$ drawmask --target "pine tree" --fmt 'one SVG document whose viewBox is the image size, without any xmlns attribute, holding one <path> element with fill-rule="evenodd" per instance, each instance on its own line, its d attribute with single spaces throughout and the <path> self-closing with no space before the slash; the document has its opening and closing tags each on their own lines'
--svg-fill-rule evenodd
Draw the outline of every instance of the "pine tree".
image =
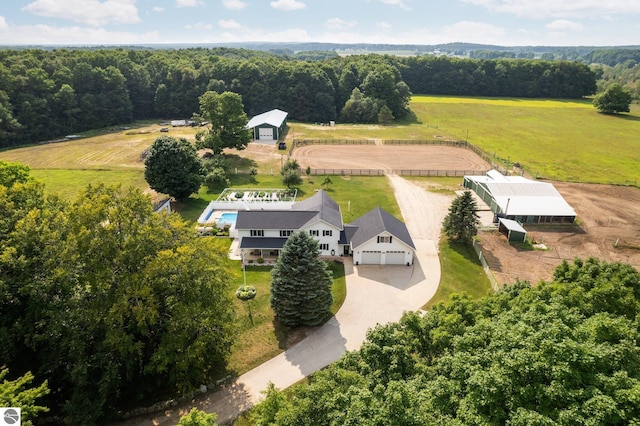
<svg viewBox="0 0 640 426">
<path fill-rule="evenodd" d="M 302 325 L 316 326 L 322 323 L 330 314 L 330 310 L 333 300 L 331 291 L 332 275 L 326 264 L 319 257 L 318 243 L 304 231 L 299 231 L 292 235 L 284 246 L 280 256 L 272 271 L 272 281 L 270 302 L 277 319 L 285 325 L 291 327 Z"/>
<path fill-rule="evenodd" d="M 477 233 L 478 218 L 476 201 L 474 200 L 470 191 L 465 191 L 462 195 L 458 196 L 452 203 L 449 209 L 449 213 L 445 218 L 443 225 L 444 232 L 446 233 L 450 241 L 459 242 L 465 244 L 471 244 L 473 238 Z"/>
</svg>

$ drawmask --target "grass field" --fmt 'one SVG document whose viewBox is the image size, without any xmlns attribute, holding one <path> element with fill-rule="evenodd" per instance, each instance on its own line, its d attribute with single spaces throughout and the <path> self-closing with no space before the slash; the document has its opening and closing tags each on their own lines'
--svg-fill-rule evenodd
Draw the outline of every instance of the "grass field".
<svg viewBox="0 0 640 426">
<path fill-rule="evenodd" d="M 337 139 L 443 139 L 467 140 L 503 162 L 520 162 L 532 176 L 559 180 L 640 185 L 640 148 L 637 143 L 640 138 L 640 107 L 633 104 L 631 113 L 617 116 L 598 113 L 589 100 L 558 100 L 413 96 L 410 106 L 419 122 L 392 126 L 362 125 L 338 125 L 332 127 L 293 123 L 290 134 L 296 138 Z"/>
</svg>

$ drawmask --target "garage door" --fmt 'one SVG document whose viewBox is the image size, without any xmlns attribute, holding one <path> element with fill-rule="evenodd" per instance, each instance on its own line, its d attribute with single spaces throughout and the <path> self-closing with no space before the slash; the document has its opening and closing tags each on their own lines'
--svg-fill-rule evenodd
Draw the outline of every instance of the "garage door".
<svg viewBox="0 0 640 426">
<path fill-rule="evenodd" d="M 259 128 L 259 140 L 274 140 L 273 131 L 275 130 L 272 128 Z"/>
<path fill-rule="evenodd" d="M 381 252 L 379 251 L 363 251 L 362 256 L 362 264 L 380 264 L 381 260 Z"/>
<path fill-rule="evenodd" d="M 405 251 L 391 251 L 390 252 L 386 252 L 385 259 L 385 264 L 390 265 L 399 265 L 404 264 Z"/>
</svg>

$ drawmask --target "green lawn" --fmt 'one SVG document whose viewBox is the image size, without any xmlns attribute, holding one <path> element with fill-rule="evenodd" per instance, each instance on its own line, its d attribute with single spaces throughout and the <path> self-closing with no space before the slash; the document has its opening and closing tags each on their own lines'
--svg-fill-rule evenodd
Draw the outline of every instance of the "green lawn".
<svg viewBox="0 0 640 426">
<path fill-rule="evenodd" d="M 312 176 L 309 181 L 305 175 L 302 184 L 298 186 L 298 201 L 312 196 L 319 189 L 325 189 L 328 193 L 339 205 L 341 209 L 344 223 L 349 223 L 376 207 L 380 206 L 396 217 L 401 218 L 400 211 L 387 178 L 383 176 L 375 177 L 330 176 L 332 183 L 327 187 L 322 187 L 325 176 Z M 184 203 L 174 205 L 175 209 L 187 220 L 195 222 L 209 201 L 217 198 L 221 191 L 211 193 L 203 186 L 199 193 L 193 195 Z M 259 174 L 254 177 L 247 175 L 232 175 L 230 186 L 236 188 L 285 188 L 279 174 Z"/>
<path fill-rule="evenodd" d="M 270 307 L 269 297 L 271 278 L 271 267 L 263 266 L 248 266 L 246 270 L 246 284 L 256 287 L 257 293 L 256 298 L 249 302 L 243 302 L 235 298 L 235 290 L 245 282 L 245 277 L 241 268 L 240 261 L 231 261 L 238 272 L 234 279 L 232 287 L 237 315 L 238 336 L 233 346 L 228 366 L 229 370 L 236 374 L 241 374 L 259 365 L 275 356 L 284 350 L 286 340 L 289 336 L 290 330 L 274 322 L 274 314 Z M 334 315 L 343 303 L 346 296 L 346 283 L 343 265 L 334 262 L 330 262 L 333 278 L 332 292 L 334 300 L 331 310 Z M 251 318 L 249 314 L 249 308 L 251 312 Z"/>
<path fill-rule="evenodd" d="M 493 291 L 491 285 L 475 253 L 474 249 L 470 246 L 451 243 L 446 238 L 442 238 L 439 245 L 439 256 L 441 268 L 441 278 L 438 289 L 435 295 L 428 303 L 423 306 L 423 309 L 428 309 L 438 303 L 448 301 L 451 295 L 457 293 L 467 293 L 473 298 L 478 298 L 489 294 Z"/>
</svg>

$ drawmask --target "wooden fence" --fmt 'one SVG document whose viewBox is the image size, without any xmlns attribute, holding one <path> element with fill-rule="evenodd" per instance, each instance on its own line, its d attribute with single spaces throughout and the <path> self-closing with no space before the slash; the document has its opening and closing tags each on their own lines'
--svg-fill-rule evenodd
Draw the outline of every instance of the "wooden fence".
<svg viewBox="0 0 640 426">
<path fill-rule="evenodd" d="M 469 170 L 471 171 L 463 170 L 393 170 L 392 173 L 402 176 L 413 176 L 436 177 L 452 177 L 475 176 L 481 176 L 486 174 L 488 170 Z"/>
<path fill-rule="evenodd" d="M 318 175 L 331 175 L 354 176 L 385 176 L 385 170 L 379 169 L 311 169 L 311 175 L 317 176 Z"/>
<path fill-rule="evenodd" d="M 292 151 L 296 147 L 304 146 L 309 145 L 375 145 L 375 141 L 367 139 L 357 139 L 335 140 L 331 139 L 327 140 L 317 139 L 295 139 L 292 144 Z"/>
</svg>

